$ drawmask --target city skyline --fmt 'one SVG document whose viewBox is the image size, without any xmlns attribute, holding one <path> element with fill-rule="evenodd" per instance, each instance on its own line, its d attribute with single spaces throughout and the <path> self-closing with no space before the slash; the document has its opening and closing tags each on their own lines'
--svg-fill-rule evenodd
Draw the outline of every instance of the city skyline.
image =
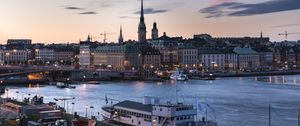
<svg viewBox="0 0 300 126">
<path fill-rule="evenodd" d="M 118 42 L 120 25 L 122 25 L 124 38 L 126 40 L 130 39 L 134 40 L 138 40 L 138 27 L 140 12 L 140 0 L 90 0 L 86 1 L 80 0 L 69 1 L 65 0 L 32 0 L 28 1 L 16 0 L 4 0 L 0 7 L 0 16 L 5 18 L 0 19 L 0 44 L 5 44 L 7 39 L 12 38 L 26 38 L 33 39 L 33 42 L 50 43 L 78 42 L 80 39 L 84 40 L 88 34 L 95 36 L 94 40 L 101 41 L 103 38 L 99 35 L 103 32 L 113 32 L 117 34 L 108 36 L 108 41 Z M 144 0 L 145 21 L 147 29 L 147 38 L 151 37 L 152 23 L 157 22 L 160 37 L 164 31 L 171 36 L 182 36 L 185 38 L 189 38 L 196 34 L 207 33 L 217 37 L 227 37 L 260 36 L 261 30 L 264 36 L 270 37 L 272 41 L 280 41 L 285 40 L 284 36 L 278 36 L 278 33 L 289 32 L 298 32 L 300 26 L 300 22 L 296 19 L 300 19 L 300 2 L 296 0 L 270 0 L 245 2 L 244 0 L 215 0 L 211 1 L 205 0 L 198 1 L 190 0 L 183 2 L 179 0 L 170 1 L 148 0 Z M 290 35 L 287 40 L 299 40 L 300 37 L 296 35 Z"/>
</svg>

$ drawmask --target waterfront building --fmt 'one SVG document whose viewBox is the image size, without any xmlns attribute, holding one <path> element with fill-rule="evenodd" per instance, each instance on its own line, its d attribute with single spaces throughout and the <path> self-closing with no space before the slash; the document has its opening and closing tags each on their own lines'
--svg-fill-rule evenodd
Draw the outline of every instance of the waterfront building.
<svg viewBox="0 0 300 126">
<path fill-rule="evenodd" d="M 129 43 L 125 44 L 125 62 L 124 60 L 125 65 L 125 69 L 128 70 L 140 70 L 142 66 L 142 55 L 140 50 L 138 46 L 137 47 L 137 43 Z"/>
<path fill-rule="evenodd" d="M 146 42 L 147 40 L 146 35 L 147 31 L 146 30 L 146 26 L 144 16 L 144 15 L 143 0 L 141 0 L 141 7 L 140 16 L 140 20 L 138 28 L 138 41 L 141 42 Z"/>
<path fill-rule="evenodd" d="M 296 61 L 296 54 L 293 48 L 289 48 L 291 49 L 286 50 L 286 57 L 287 61 L 286 59 L 287 65 L 286 63 L 287 66 L 285 67 L 293 68 L 291 67 L 295 67 Z"/>
<path fill-rule="evenodd" d="M 273 53 L 272 51 L 268 49 L 259 48 L 255 50 L 259 53 L 260 63 L 260 68 L 263 70 L 271 70 L 273 67 L 273 59 L 274 61 Z"/>
<path fill-rule="evenodd" d="M 299 47 L 295 50 L 296 60 L 296 67 L 299 68 L 300 68 L 300 48 Z"/>
<path fill-rule="evenodd" d="M 198 60 L 198 49 L 195 47 L 191 45 L 181 45 L 180 47 L 179 45 L 178 52 L 179 64 L 181 68 L 190 69 L 195 69 L 197 68 Z"/>
<path fill-rule="evenodd" d="M 179 54 L 178 44 L 181 43 L 182 39 L 182 37 L 168 37 L 165 32 L 162 36 L 155 40 L 151 40 L 150 43 L 156 48 L 160 51 L 161 55 L 161 63 L 163 68 L 170 69 L 174 69 L 175 67 L 179 67 Z"/>
<path fill-rule="evenodd" d="M 229 48 L 222 50 L 225 55 L 225 70 L 229 71 L 233 70 L 237 70 L 238 68 L 238 55 L 235 53 L 234 53 L 232 48 Z"/>
<path fill-rule="evenodd" d="M 235 46 L 234 51 L 238 56 L 238 66 L 241 71 L 250 70 L 257 70 L 260 66 L 260 58 L 258 53 L 254 50 L 252 48 L 246 47 L 240 48 L 242 47 L 236 47 Z"/>
<path fill-rule="evenodd" d="M 203 47 L 198 49 L 198 54 L 199 68 L 203 70 L 210 71 L 224 70 L 225 68 L 225 54 L 221 51 L 215 48 L 205 48 Z"/>
<path fill-rule="evenodd" d="M 32 54 L 31 50 L 25 49 L 8 49 L 4 50 L 4 60 L 5 64 L 25 64 L 29 63 L 27 61 L 31 59 L 31 52 Z"/>
<path fill-rule="evenodd" d="M 74 58 L 75 54 L 74 50 L 70 47 L 72 46 L 63 46 L 55 48 L 55 61 L 59 62 L 61 64 L 66 65 L 70 65 L 74 62 L 75 58 L 75 56 Z"/>
<path fill-rule="evenodd" d="M 157 39 L 159 35 L 158 36 L 158 31 L 157 24 L 155 21 L 153 24 L 152 32 L 152 36 L 151 34 L 152 40 L 153 40 Z"/>
<path fill-rule="evenodd" d="M 141 53 L 142 57 L 142 62 L 143 68 L 146 73 L 153 73 L 155 69 L 156 70 L 159 69 L 161 64 L 161 55 L 159 50 L 155 48 L 148 44 L 146 45 L 145 46 L 140 48 Z"/>
<path fill-rule="evenodd" d="M 40 49 L 35 49 L 35 59 L 37 62 L 41 62 L 42 64 L 47 63 L 49 64 L 54 62 L 55 60 L 55 53 L 54 49 L 48 48 L 42 48 Z"/>
<path fill-rule="evenodd" d="M 96 41 L 92 41 L 92 38 L 89 34 L 87 38 L 85 41 L 81 41 L 79 42 L 80 46 L 79 57 L 78 55 L 79 59 L 79 64 L 81 66 L 80 64 L 82 64 L 84 65 L 80 68 L 89 68 L 93 66 L 95 66 L 94 61 L 94 57 L 95 51 L 97 47 L 106 45 L 106 43 L 101 44 Z M 88 62 L 85 62 L 86 61 Z"/>
<path fill-rule="evenodd" d="M 122 45 L 108 45 L 104 46 L 98 46 L 100 47 L 96 48 L 94 58 L 94 64 L 96 67 L 97 68 L 104 68 L 104 67 L 116 70 L 125 70 L 125 47 Z"/>
<path fill-rule="evenodd" d="M 92 64 L 91 59 L 92 58 L 91 54 L 92 56 L 91 52 L 90 47 L 85 45 L 81 45 L 83 46 L 80 46 L 79 61 L 80 68 L 90 68 Z"/>
</svg>

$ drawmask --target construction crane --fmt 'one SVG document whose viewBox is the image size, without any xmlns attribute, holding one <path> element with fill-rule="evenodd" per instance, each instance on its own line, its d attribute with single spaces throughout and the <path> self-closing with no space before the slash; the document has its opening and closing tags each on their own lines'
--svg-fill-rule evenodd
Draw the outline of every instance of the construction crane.
<svg viewBox="0 0 300 126">
<path fill-rule="evenodd" d="M 54 98 L 55 101 L 63 101 L 64 103 L 64 110 L 65 108 L 65 102 L 69 100 L 74 100 L 76 98 L 74 97 L 70 98 Z"/>
<path fill-rule="evenodd" d="M 104 32 L 99 35 L 103 36 L 103 42 L 105 43 L 107 39 L 107 35 L 117 34 L 115 33 L 108 33 Z"/>
<path fill-rule="evenodd" d="M 277 35 L 281 36 L 285 36 L 286 41 L 289 35 L 300 34 L 300 33 L 288 33 L 286 30 L 285 33 L 280 33 Z"/>
</svg>

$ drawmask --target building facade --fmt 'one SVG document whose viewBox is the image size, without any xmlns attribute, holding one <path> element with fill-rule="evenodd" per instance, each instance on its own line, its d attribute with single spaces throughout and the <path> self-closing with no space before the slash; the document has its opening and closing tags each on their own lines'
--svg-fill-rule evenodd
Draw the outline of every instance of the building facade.
<svg viewBox="0 0 300 126">
<path fill-rule="evenodd" d="M 184 45 L 182 46 L 180 46 L 178 50 L 178 56 L 179 64 L 181 68 L 190 69 L 195 69 L 197 68 L 198 60 L 198 49 L 192 46 Z"/>
<path fill-rule="evenodd" d="M 123 45 L 108 45 L 104 46 L 100 46 L 97 48 L 96 49 L 94 57 L 94 63 L 97 68 L 109 68 L 115 70 L 125 70 L 125 49 Z"/>
<path fill-rule="evenodd" d="M 220 51 L 216 49 L 208 48 L 201 48 L 199 49 L 198 50 L 198 54 L 199 68 L 203 70 L 210 71 L 224 70 L 225 68 L 225 54 L 224 54 Z"/>
<path fill-rule="evenodd" d="M 55 49 L 55 61 L 59 62 L 60 64 L 69 65 L 73 64 L 75 59 L 75 54 L 73 50 L 69 48 L 57 48 L 59 49 Z"/>
<path fill-rule="evenodd" d="M 91 60 L 92 56 L 91 55 L 90 47 L 88 46 L 82 45 L 84 46 L 80 46 L 79 61 L 80 68 L 84 69 L 85 68 L 90 68 L 91 66 L 91 62 L 92 64 Z"/>
<path fill-rule="evenodd" d="M 43 48 L 39 49 L 35 49 L 35 60 L 38 62 L 47 63 L 45 62 L 49 63 L 53 63 L 55 60 L 55 53 L 54 49 L 48 48 Z"/>
<path fill-rule="evenodd" d="M 139 47 L 135 44 L 137 43 L 127 43 L 125 46 L 125 62 L 124 60 L 125 65 L 125 69 L 128 70 L 138 70 L 142 69 L 142 56 L 141 51 L 137 48 Z"/>
<path fill-rule="evenodd" d="M 159 50 L 152 47 L 146 47 L 148 48 L 143 48 L 141 51 L 142 56 L 142 60 L 143 68 L 145 69 L 149 69 L 149 68 L 154 70 L 155 68 L 155 70 L 160 68 L 161 62 L 161 55 Z"/>
<path fill-rule="evenodd" d="M 258 53 L 251 48 L 247 47 L 243 48 L 238 47 L 234 48 L 234 52 L 238 55 L 238 64 L 239 70 L 243 71 L 248 70 L 258 70 L 256 69 L 260 68 L 260 58 Z"/>
<path fill-rule="evenodd" d="M 225 54 L 225 70 L 236 70 L 238 67 L 238 56 L 236 54 L 230 53 L 229 54 Z"/>
<path fill-rule="evenodd" d="M 27 49 L 20 49 L 22 50 L 14 49 L 10 49 L 8 50 L 4 50 L 4 60 L 5 64 L 25 64 L 29 63 L 26 61 L 30 60 L 31 56 L 31 51 Z"/>
</svg>

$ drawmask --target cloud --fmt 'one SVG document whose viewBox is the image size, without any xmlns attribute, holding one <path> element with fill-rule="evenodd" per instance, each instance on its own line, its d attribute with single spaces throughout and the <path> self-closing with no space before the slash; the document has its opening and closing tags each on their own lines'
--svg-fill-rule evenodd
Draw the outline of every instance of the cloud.
<svg viewBox="0 0 300 126">
<path fill-rule="evenodd" d="M 82 12 L 78 14 L 85 15 L 90 15 L 97 14 L 97 12 L 92 11 L 88 11 L 86 12 Z"/>
<path fill-rule="evenodd" d="M 127 16 L 120 16 L 121 19 L 138 19 L 140 17 Z"/>
<path fill-rule="evenodd" d="M 276 28 L 287 27 L 300 26 L 300 23 L 293 23 L 289 24 L 284 24 L 272 26 L 272 28 Z"/>
<path fill-rule="evenodd" d="M 160 9 L 156 10 L 152 8 L 147 8 L 145 9 L 144 10 L 144 14 L 151 14 L 164 13 L 170 11 L 165 9 Z M 141 12 L 142 11 L 138 11 L 133 14 L 140 14 Z"/>
<path fill-rule="evenodd" d="M 272 1 L 260 2 L 262 3 L 251 4 L 235 2 L 226 2 L 215 5 L 199 10 L 199 12 L 205 14 L 206 16 L 206 18 L 218 17 L 227 16 L 248 16 L 265 14 L 278 12 L 294 10 L 300 9 L 300 0 L 270 0 Z"/>
<path fill-rule="evenodd" d="M 71 6 L 67 6 L 69 7 L 65 7 L 65 9 L 70 10 L 80 10 L 84 8 L 82 8 Z"/>
</svg>

